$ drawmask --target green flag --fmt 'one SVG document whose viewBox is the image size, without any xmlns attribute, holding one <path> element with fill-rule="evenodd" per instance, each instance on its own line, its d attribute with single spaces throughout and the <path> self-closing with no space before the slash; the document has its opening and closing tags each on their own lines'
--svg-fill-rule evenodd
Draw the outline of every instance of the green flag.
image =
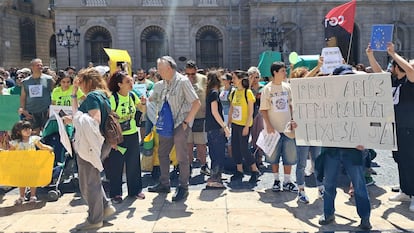
<svg viewBox="0 0 414 233">
<path fill-rule="evenodd" d="M 266 51 L 262 53 L 261 53 L 259 57 L 259 61 L 258 68 L 260 72 L 262 77 L 267 77 L 271 78 L 272 76 L 272 74 L 270 72 L 270 68 L 272 63 L 276 61 L 281 61 L 281 54 L 280 52 L 272 51 Z"/>
<path fill-rule="evenodd" d="M 20 104 L 20 96 L 16 95 L 0 95 L 0 131 L 6 131 L 11 130 L 14 124 L 18 121 L 19 121 L 18 109 Z"/>
</svg>

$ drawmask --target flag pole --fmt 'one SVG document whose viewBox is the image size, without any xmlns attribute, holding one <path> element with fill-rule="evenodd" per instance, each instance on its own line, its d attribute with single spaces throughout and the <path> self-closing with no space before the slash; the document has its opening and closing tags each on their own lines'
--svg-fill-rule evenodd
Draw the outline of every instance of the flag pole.
<svg viewBox="0 0 414 233">
<path fill-rule="evenodd" d="M 352 43 L 353 33 L 351 33 L 349 44 L 348 48 L 347 57 L 346 64 L 349 64 L 349 61 L 351 49 Z"/>
</svg>

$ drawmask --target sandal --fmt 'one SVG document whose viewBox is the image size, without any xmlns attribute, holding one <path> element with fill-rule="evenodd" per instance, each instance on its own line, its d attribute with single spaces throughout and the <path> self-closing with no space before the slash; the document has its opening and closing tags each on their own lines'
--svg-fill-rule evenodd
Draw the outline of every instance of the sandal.
<svg viewBox="0 0 414 233">
<path fill-rule="evenodd" d="M 20 197 L 16 200 L 15 200 L 14 204 L 17 205 L 22 205 L 24 201 L 24 197 Z"/>
<path fill-rule="evenodd" d="M 30 203 L 35 203 L 37 201 L 37 197 L 35 196 L 31 196 L 29 202 Z"/>
<path fill-rule="evenodd" d="M 141 192 L 142 193 L 137 194 L 135 197 L 136 199 L 140 199 L 141 200 L 145 199 L 145 194 Z"/>
</svg>

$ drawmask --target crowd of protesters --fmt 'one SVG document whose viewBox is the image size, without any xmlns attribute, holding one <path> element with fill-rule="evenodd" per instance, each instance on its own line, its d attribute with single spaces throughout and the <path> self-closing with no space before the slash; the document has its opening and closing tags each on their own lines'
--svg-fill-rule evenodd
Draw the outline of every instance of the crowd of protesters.
<svg viewBox="0 0 414 233">
<path fill-rule="evenodd" d="M 90 67 L 76 71 L 76 67 L 68 67 L 56 74 L 42 64 L 41 59 L 33 59 L 30 68 L 0 70 L 0 95 L 20 95 L 21 103 L 18 111 L 22 118 L 31 122 L 34 134 L 39 134 L 48 117 L 49 104 L 72 106 L 74 111 L 80 111 L 99 122 L 102 127 L 105 109 L 100 106 L 105 103 L 100 97 L 106 99 L 112 110 L 119 114 L 125 142 L 113 147 L 100 166 L 90 165 L 80 151 L 78 163 L 80 173 L 89 174 L 94 170 L 94 178 L 81 176 L 81 189 L 88 201 L 89 215 L 87 221 L 78 227 L 83 230 L 101 227 L 103 220 L 114 213 L 112 203 L 122 203 L 122 175 L 125 168 L 129 197 L 141 199 L 145 198 L 142 187 L 140 158 L 145 137 L 152 133 L 156 135 L 158 145 L 148 154 L 154 156 L 151 175 L 160 182 L 148 188 L 149 192 L 170 193 L 170 164 L 174 165 L 173 172 L 180 181 L 172 200 L 179 201 L 187 197 L 193 162 L 198 161 L 201 165 L 200 174 L 210 176 L 206 181 L 206 189 L 226 189 L 223 174 L 229 171 L 233 172 L 229 182 L 241 182 L 248 175 L 248 182 L 254 185 L 258 182 L 264 167 L 265 156 L 274 176 L 274 182 L 268 186 L 274 192 L 285 191 L 297 193 L 298 201 L 306 204 L 310 202 L 305 190 L 305 169 L 308 159 L 322 163 L 322 170 L 314 168 L 316 180 L 319 197 L 323 199 L 324 207 L 319 223 L 323 225 L 333 222 L 335 217 L 336 176 L 343 170 L 350 179 L 349 193 L 355 198 L 357 211 L 361 219 L 360 229 L 371 229 L 370 218 L 371 204 L 366 186 L 375 184 L 371 176 L 375 171 L 369 166 L 376 152 L 359 144 L 351 148 L 311 146 L 297 146 L 293 132 L 298 126 L 293 115 L 290 79 L 333 75 L 390 72 L 392 81 L 398 150 L 392 154 L 398 167 L 400 191 L 396 196 L 391 197 L 389 201 L 412 201 L 408 209 L 414 212 L 414 170 L 412 166 L 414 159 L 410 144 L 414 139 L 414 66 L 396 52 L 392 43 L 387 44 L 388 55 L 393 59 L 386 71 L 380 67 L 369 44 L 366 50 L 370 66 L 359 64 L 354 67 L 344 64 L 337 67 L 332 74 L 321 74 L 323 57 L 319 58 L 317 65 L 311 68 L 290 66 L 290 76 L 284 62 L 275 62 L 270 66 L 271 79 L 267 83 L 257 67 L 250 67 L 247 71 L 219 69 L 200 70 L 194 61 L 188 61 L 181 71 L 172 57 L 166 56 L 157 59 L 157 67 L 150 68 L 147 73 L 141 68 L 134 74 L 125 73 L 122 66 L 116 71 L 110 72 L 108 67 Z M 156 127 L 157 115 L 165 103 L 169 103 L 174 124 L 173 136 L 157 135 Z M 270 134 L 278 131 L 280 138 L 272 155 L 265 155 L 255 143 L 262 129 Z M 100 170 L 105 171 L 106 179 L 110 182 L 109 198 L 101 191 Z M 65 118 L 65 123 L 79 125 L 82 121 L 78 115 L 76 119 Z M 291 178 L 292 166 L 296 166 L 296 182 Z M 231 159 L 234 169 L 228 169 L 226 160 Z M 279 174 L 279 163 L 283 165 L 283 175 Z M 93 191 L 85 182 L 95 184 Z M 92 195 L 100 197 L 98 201 L 90 199 Z M 42 92 L 36 92 L 36 87 L 42 88 Z M 211 162 L 209 166 L 207 154 Z"/>
</svg>

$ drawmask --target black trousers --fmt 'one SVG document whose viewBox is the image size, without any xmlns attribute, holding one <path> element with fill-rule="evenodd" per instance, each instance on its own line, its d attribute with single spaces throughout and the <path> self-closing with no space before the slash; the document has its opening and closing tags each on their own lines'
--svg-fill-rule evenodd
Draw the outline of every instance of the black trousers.
<svg viewBox="0 0 414 233">
<path fill-rule="evenodd" d="M 126 148 L 126 152 L 123 154 L 119 151 L 112 149 L 108 158 L 104 162 L 105 175 L 109 180 L 109 185 L 110 189 L 109 196 L 112 198 L 118 195 L 122 195 L 122 179 L 124 164 L 126 168 L 127 188 L 129 196 L 135 196 L 142 191 L 142 183 L 141 170 L 140 157 L 139 139 L 138 132 L 130 135 L 124 135 L 124 141 L 118 146 Z"/>
<path fill-rule="evenodd" d="M 414 129 L 404 128 L 397 128 L 397 137 L 398 151 L 393 151 L 393 156 L 395 161 L 397 162 L 399 175 L 400 188 L 402 192 L 408 195 L 414 196 L 414 148 L 413 144 L 414 140 Z"/>
</svg>

